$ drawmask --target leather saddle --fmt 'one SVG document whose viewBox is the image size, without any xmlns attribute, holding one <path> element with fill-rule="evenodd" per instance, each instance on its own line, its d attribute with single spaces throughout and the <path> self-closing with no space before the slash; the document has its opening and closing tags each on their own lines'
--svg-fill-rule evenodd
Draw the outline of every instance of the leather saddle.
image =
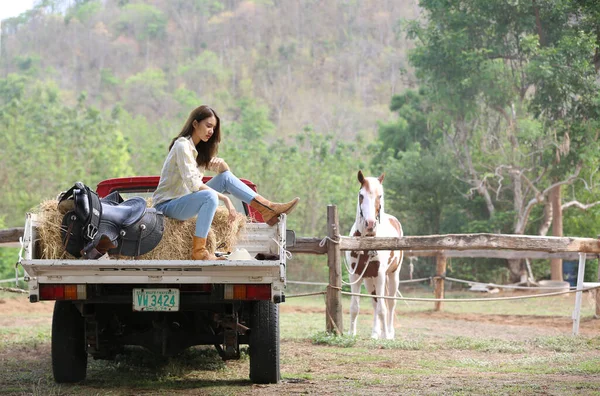
<svg viewBox="0 0 600 396">
<path fill-rule="evenodd" d="M 141 197 L 133 197 L 124 201 L 118 192 L 114 192 L 103 198 L 99 199 L 96 193 L 79 181 L 69 190 L 59 196 L 59 210 L 64 213 L 61 230 L 62 241 L 66 250 L 76 257 L 83 257 L 89 259 L 95 259 L 107 253 L 129 256 L 138 256 L 148 252 L 158 245 L 164 232 L 163 214 L 152 208 L 148 208 L 145 199 Z"/>
</svg>

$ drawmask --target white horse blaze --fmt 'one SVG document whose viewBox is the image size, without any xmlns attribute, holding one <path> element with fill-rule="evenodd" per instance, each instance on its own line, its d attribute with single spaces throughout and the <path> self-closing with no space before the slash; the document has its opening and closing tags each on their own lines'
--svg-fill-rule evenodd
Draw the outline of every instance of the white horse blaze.
<svg viewBox="0 0 600 396">
<path fill-rule="evenodd" d="M 359 293 L 363 282 L 368 294 L 395 297 L 399 282 L 399 275 L 403 258 L 403 251 L 381 251 L 346 251 L 346 258 L 350 268 L 350 281 L 353 293 Z M 361 184 L 357 205 L 356 219 L 349 235 L 354 236 L 401 237 L 403 233 L 401 224 L 395 217 L 385 213 L 382 182 L 383 174 L 378 178 L 364 177 L 359 170 L 358 179 Z M 372 333 L 372 338 L 382 338 L 393 339 L 395 335 L 394 323 L 396 300 L 377 298 L 373 298 L 374 315 Z M 356 327 L 360 301 L 360 296 L 351 296 L 351 320 L 349 334 L 356 335 Z"/>
</svg>

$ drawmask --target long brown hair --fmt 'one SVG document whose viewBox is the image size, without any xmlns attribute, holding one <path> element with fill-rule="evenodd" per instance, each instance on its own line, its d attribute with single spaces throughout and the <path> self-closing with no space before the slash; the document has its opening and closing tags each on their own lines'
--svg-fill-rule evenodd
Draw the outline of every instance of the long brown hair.
<svg viewBox="0 0 600 396">
<path fill-rule="evenodd" d="M 194 130 L 193 121 L 199 122 L 207 118 L 214 116 L 216 120 L 216 124 L 213 129 L 213 134 L 210 139 L 206 142 L 201 141 L 195 146 L 198 153 L 196 160 L 198 166 L 202 166 L 207 167 L 211 159 L 216 156 L 218 150 L 218 146 L 221 140 L 220 129 L 220 118 L 214 110 L 208 106 L 203 105 L 198 107 L 191 112 L 180 133 L 171 142 L 169 146 L 169 151 L 170 151 L 175 141 L 181 137 L 190 137 Z"/>
</svg>

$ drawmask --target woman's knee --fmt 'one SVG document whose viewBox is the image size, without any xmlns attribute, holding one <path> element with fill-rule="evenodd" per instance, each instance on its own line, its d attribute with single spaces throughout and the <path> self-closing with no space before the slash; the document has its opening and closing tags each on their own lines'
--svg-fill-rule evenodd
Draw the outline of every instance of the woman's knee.
<svg viewBox="0 0 600 396">
<path fill-rule="evenodd" d="M 205 190 L 207 193 L 205 198 L 206 200 L 206 204 L 216 208 L 218 205 L 218 194 L 216 191 L 211 189 L 212 190 Z"/>
<path fill-rule="evenodd" d="M 194 199 L 194 203 L 200 207 L 205 205 L 214 206 L 214 207 L 218 206 L 218 195 L 216 191 L 211 189 L 205 189 L 207 190 L 202 190 L 194 192 L 193 195 Z"/>
</svg>

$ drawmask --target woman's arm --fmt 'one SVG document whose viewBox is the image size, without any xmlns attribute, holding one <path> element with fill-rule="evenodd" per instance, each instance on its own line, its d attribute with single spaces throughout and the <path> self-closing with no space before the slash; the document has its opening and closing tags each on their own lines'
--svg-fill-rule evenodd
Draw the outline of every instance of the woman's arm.
<svg viewBox="0 0 600 396">
<path fill-rule="evenodd" d="M 234 221 L 237 215 L 237 212 L 234 206 L 229 197 L 217 191 L 215 191 L 217 194 L 219 200 L 223 202 L 229 213 L 229 220 L 230 222 Z M 199 187 L 199 191 L 206 190 L 212 190 L 210 187 L 205 184 L 203 184 Z"/>
</svg>

